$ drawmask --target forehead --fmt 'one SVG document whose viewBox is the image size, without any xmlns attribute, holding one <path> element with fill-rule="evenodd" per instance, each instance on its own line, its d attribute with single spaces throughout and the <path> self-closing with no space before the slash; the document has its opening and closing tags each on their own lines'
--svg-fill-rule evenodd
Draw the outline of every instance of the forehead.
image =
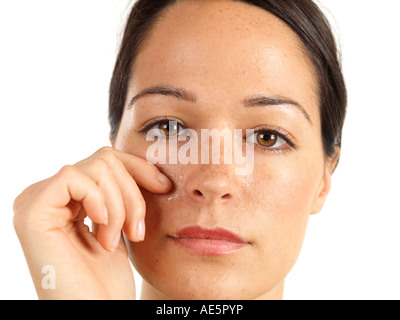
<svg viewBox="0 0 400 320">
<path fill-rule="evenodd" d="M 132 89 L 136 91 L 148 86 L 163 83 L 191 88 L 196 92 L 203 90 L 204 95 L 230 95 L 244 95 L 254 93 L 288 96 L 303 104 L 317 101 L 316 92 L 317 85 L 313 67 L 303 45 L 297 35 L 282 21 L 265 10 L 246 3 L 226 0 L 184 0 L 168 8 L 152 29 L 136 59 Z"/>
</svg>

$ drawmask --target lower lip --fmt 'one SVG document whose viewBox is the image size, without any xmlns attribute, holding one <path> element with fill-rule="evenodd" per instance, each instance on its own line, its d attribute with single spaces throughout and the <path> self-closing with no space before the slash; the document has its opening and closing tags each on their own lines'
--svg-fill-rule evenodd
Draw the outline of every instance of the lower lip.
<svg viewBox="0 0 400 320">
<path fill-rule="evenodd" d="M 218 256 L 231 254 L 236 252 L 243 248 L 247 244 L 243 243 L 232 242 L 225 240 L 209 239 L 187 238 L 172 238 L 175 242 L 187 250 L 191 252 L 196 254 L 205 255 Z"/>
</svg>

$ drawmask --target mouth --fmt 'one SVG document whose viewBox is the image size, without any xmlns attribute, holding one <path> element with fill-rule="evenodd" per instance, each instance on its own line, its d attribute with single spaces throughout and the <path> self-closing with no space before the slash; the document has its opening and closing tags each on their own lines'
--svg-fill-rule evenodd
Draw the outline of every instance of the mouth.
<svg viewBox="0 0 400 320">
<path fill-rule="evenodd" d="M 205 229 L 198 226 L 192 226 L 183 229 L 176 233 L 176 235 L 170 237 L 174 242 L 188 251 L 195 254 L 202 255 L 219 256 L 232 254 L 240 250 L 251 243 L 245 241 L 239 236 L 223 228 Z"/>
</svg>

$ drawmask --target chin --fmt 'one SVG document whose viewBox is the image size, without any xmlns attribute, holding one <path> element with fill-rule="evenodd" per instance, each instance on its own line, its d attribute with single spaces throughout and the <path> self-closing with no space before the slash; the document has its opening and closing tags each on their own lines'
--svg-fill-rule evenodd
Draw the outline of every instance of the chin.
<svg viewBox="0 0 400 320">
<path fill-rule="evenodd" d="M 247 284 L 242 286 L 243 279 L 238 279 L 235 277 L 231 277 L 228 279 L 215 279 L 200 272 L 201 273 L 191 278 L 181 279 L 176 279 L 176 277 L 166 278 L 160 278 L 155 275 L 142 275 L 145 282 L 160 294 L 160 298 L 178 300 L 240 300 L 255 299 L 259 297 L 262 293 L 251 292 L 246 288 Z"/>
<path fill-rule="evenodd" d="M 143 243 L 130 243 L 129 247 L 130 260 L 143 279 L 143 285 L 142 299 L 204 300 L 244 300 L 260 298 L 267 292 L 272 290 L 280 282 L 279 278 L 284 275 L 266 271 L 262 268 L 256 269 L 262 265 L 252 255 L 251 250 L 240 252 L 225 256 L 195 255 L 178 250 L 173 246 L 166 246 L 161 250 L 149 249 L 144 241 Z"/>
</svg>

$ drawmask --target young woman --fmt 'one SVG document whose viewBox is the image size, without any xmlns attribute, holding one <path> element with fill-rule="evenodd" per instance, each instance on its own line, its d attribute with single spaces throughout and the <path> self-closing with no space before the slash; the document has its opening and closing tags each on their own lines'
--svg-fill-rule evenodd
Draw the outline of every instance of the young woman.
<svg viewBox="0 0 400 320">
<path fill-rule="evenodd" d="M 143 278 L 142 299 L 282 299 L 285 278 L 297 259 L 303 240 L 309 216 L 320 211 L 330 190 L 332 173 L 338 162 L 346 103 L 346 91 L 334 39 L 325 17 L 311 0 L 173 0 L 139 0 L 134 5 L 128 20 L 111 82 L 109 111 L 111 147 L 105 147 L 76 164 L 66 166 L 53 176 L 29 187 L 18 196 L 14 204 L 14 224 L 26 257 L 39 298 L 48 299 L 135 299 L 135 286 L 129 259 Z M 201 137 L 205 130 L 242 130 L 243 150 L 250 145 L 254 148 L 251 171 L 245 175 L 237 174 L 238 163 L 216 163 L 211 160 L 196 163 L 171 160 L 171 152 L 167 154 L 166 162 L 153 164 L 148 161 L 148 150 L 155 143 L 148 138 L 151 131 L 171 150 L 172 141 L 177 142 L 177 152 L 187 143 L 178 138 L 190 129 Z M 43 269 L 47 265 L 55 271 L 56 285 L 50 288 L 43 284 Z M 92 231 L 83 222 L 87 216 L 94 222 Z M 208 147 L 198 152 L 208 154 Z"/>
</svg>

